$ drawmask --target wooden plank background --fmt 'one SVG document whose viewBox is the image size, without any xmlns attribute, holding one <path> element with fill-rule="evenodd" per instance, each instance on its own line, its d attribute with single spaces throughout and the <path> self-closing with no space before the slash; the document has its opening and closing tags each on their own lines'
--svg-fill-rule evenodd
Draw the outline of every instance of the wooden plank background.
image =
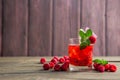
<svg viewBox="0 0 120 80">
<path fill-rule="evenodd" d="M 108 0 L 107 3 L 107 34 L 106 32 L 107 40 L 107 50 L 108 48 L 107 52 L 108 50 L 107 55 L 112 55 L 110 56 L 116 55 L 120 55 L 120 0 L 114 0 L 116 1 L 110 0 Z"/>
<path fill-rule="evenodd" d="M 0 0 L 0 56 L 2 56 L 1 52 L 2 44 L 2 0 Z"/>
<path fill-rule="evenodd" d="M 30 0 L 29 5 L 30 3 L 29 10 L 29 20 L 28 35 L 28 55 L 31 56 L 44 56 L 49 55 L 49 56 L 53 54 L 51 54 L 52 52 L 52 0 Z"/>
<path fill-rule="evenodd" d="M 78 31 L 78 27 L 81 27 L 79 26 L 78 26 L 78 22 L 80 22 L 78 18 L 79 18 L 78 16 L 79 12 L 77 11 L 80 6 L 79 4 L 78 6 L 79 0 L 54 0 L 54 10 L 53 15 L 54 13 L 54 17 L 53 21 L 54 19 L 53 27 L 54 25 L 53 39 L 54 43 L 53 41 L 53 54 L 56 55 L 67 55 L 68 44 L 70 36 L 71 37 L 77 37 Z"/>
<path fill-rule="evenodd" d="M 120 35 L 119 37 L 120 31 L 120 9 L 119 11 L 120 5 L 120 1 L 118 0 L 0 0 L 0 55 L 3 56 L 51 56 L 56 55 L 60 56 L 69 54 L 68 53 L 68 44 L 69 38 L 78 36 L 78 32 L 80 28 L 84 28 L 87 26 L 94 30 L 94 32 L 98 35 L 97 42 L 94 47 L 94 56 L 119 56 L 120 49 L 120 41 L 119 43 Z"/>
<path fill-rule="evenodd" d="M 87 26 L 93 29 L 93 30 L 97 35 L 98 36 L 97 41 L 94 47 L 95 48 L 94 51 L 94 55 L 99 55 L 97 56 L 103 55 L 103 56 L 107 55 L 104 53 L 106 52 L 105 49 L 106 51 L 105 46 L 105 0 L 100 1 L 102 0 L 83 0 L 82 3 L 82 26 L 85 27 Z"/>
<path fill-rule="evenodd" d="M 3 26 L 2 25 L 3 29 L 3 32 L 2 39 L 3 37 L 2 41 L 3 39 L 2 44 L 3 42 L 2 50 L 3 56 L 27 56 L 27 30 L 26 30 L 28 26 L 28 1 L 26 0 L 3 0 Z"/>
</svg>

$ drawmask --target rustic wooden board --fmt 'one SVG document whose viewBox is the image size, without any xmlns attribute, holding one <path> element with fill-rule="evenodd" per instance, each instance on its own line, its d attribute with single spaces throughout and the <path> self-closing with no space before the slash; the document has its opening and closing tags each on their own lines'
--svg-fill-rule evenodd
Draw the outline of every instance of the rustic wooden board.
<svg viewBox="0 0 120 80">
<path fill-rule="evenodd" d="M 111 0 L 107 0 L 107 6 L 106 4 L 107 8 L 107 12 L 106 10 L 107 14 L 107 26 L 106 31 L 107 29 L 106 33 L 107 32 L 106 36 L 107 40 L 107 48 L 108 52 L 107 50 L 107 55 L 115 56 L 116 54 L 116 56 L 119 55 L 120 55 L 120 40 L 119 42 L 120 36 L 120 25 L 119 27 L 120 23 L 120 3 L 119 5 L 120 1 L 120 0 L 114 0 L 116 1 Z"/>
<path fill-rule="evenodd" d="M 116 57 L 93 57 L 95 58 L 99 58 L 109 60 L 109 59 L 114 61 L 115 60 L 117 59 L 119 62 L 110 62 L 110 63 L 117 65 L 118 68 L 117 72 L 111 73 L 113 72 L 106 72 L 102 73 L 94 71 L 94 70 L 87 72 L 69 72 L 71 71 L 63 72 L 65 71 L 61 72 L 56 72 L 52 70 L 46 71 L 42 70 L 42 64 L 39 64 L 39 61 L 40 57 L 10 57 L 12 58 L 8 57 L 1 57 L 0 60 L 0 79 L 3 80 L 22 80 L 20 79 L 25 80 L 119 80 L 120 78 L 119 76 L 120 72 L 119 68 L 120 66 L 120 57 L 118 56 Z M 46 57 L 48 62 L 51 58 L 52 57 Z"/>
<path fill-rule="evenodd" d="M 94 47 L 94 56 L 102 56 L 106 55 L 106 51 L 104 50 L 106 50 L 105 45 L 105 0 L 83 0 L 82 3 L 82 13 L 81 17 L 82 15 L 82 20 L 81 27 L 83 28 L 87 26 L 91 28 L 97 35 L 98 36 L 97 41 Z"/>
<path fill-rule="evenodd" d="M 2 56 L 1 47 L 2 49 L 2 0 L 0 0 L 0 56 Z"/>
<path fill-rule="evenodd" d="M 3 42 L 2 40 L 3 44 L 3 56 L 20 56 L 27 55 L 27 28 L 28 24 L 27 26 L 28 22 L 27 23 L 28 19 L 28 0 L 3 0 L 3 10 L 4 8 L 3 13 L 4 13 L 3 16 Z"/>
<path fill-rule="evenodd" d="M 28 38 L 29 38 L 28 41 L 29 46 L 28 49 L 29 56 L 40 56 L 51 55 L 52 47 L 52 6 L 53 8 L 52 4 L 52 0 L 30 0 L 30 7 L 29 11 L 30 9 L 29 18 L 30 16 L 29 21 L 30 19 L 29 24 L 29 28 L 28 33 L 29 31 Z"/>
<path fill-rule="evenodd" d="M 81 0 L 70 0 L 72 1 L 69 0 L 68 4 L 69 2 L 68 7 L 68 12 L 70 13 L 67 13 L 69 17 L 68 18 L 69 24 L 71 25 L 67 25 L 70 27 L 70 38 L 77 38 L 78 36 L 78 32 L 80 28 L 80 4 Z M 67 34 L 69 34 L 68 32 Z"/>
<path fill-rule="evenodd" d="M 99 55 L 103 56 L 112 55 L 110 56 L 120 55 L 119 52 L 120 52 L 119 47 L 120 49 L 119 36 L 120 31 L 119 24 L 120 26 L 119 19 L 120 14 L 119 16 L 120 11 L 119 9 L 120 5 L 119 4 L 119 0 L 113 0 L 115 1 L 109 0 L 59 0 L 0 0 L 0 55 L 7 56 L 27 56 L 27 55 L 31 56 L 35 56 L 56 55 L 67 55 L 68 53 L 67 49 L 68 43 L 69 38 L 78 36 L 77 33 L 80 27 L 83 28 L 86 26 L 90 26 L 98 36 L 97 42 L 95 45 L 94 56 L 99 56 Z M 1 48 L 1 43 L 2 45 L 2 51 Z M 3 52 L 1 55 L 1 51 Z"/>
<path fill-rule="evenodd" d="M 54 41 L 53 46 L 53 55 L 67 55 L 68 53 L 68 48 L 69 38 L 73 38 L 72 37 L 74 38 L 78 36 L 77 33 L 78 35 L 78 30 L 80 27 L 80 0 L 54 0 L 54 13 L 53 11 L 54 17 L 54 28 L 53 43 Z"/>
</svg>

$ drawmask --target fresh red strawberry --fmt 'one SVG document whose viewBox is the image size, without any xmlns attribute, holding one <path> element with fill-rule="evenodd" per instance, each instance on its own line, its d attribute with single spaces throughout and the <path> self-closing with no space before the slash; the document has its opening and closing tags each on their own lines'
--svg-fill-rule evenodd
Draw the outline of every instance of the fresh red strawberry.
<svg viewBox="0 0 120 80">
<path fill-rule="evenodd" d="M 110 64 L 103 65 L 105 66 L 105 71 L 108 71 L 110 67 Z"/>
<path fill-rule="evenodd" d="M 118 69 L 117 68 L 114 64 L 110 64 L 109 72 L 110 70 L 110 72 L 114 72 Z"/>
<path fill-rule="evenodd" d="M 50 68 L 49 64 L 47 63 L 46 62 L 43 66 L 44 71 L 45 70 L 49 70 Z"/>
<path fill-rule="evenodd" d="M 67 71 L 69 68 L 69 62 L 65 62 L 61 67 L 62 72 L 63 71 Z"/>
<path fill-rule="evenodd" d="M 91 44 L 94 44 L 96 42 L 96 38 L 94 36 L 90 36 L 89 41 L 90 39 Z"/>
<path fill-rule="evenodd" d="M 69 60 L 69 56 L 63 56 L 65 60 Z"/>
<path fill-rule="evenodd" d="M 53 58 L 51 61 L 52 62 L 55 64 L 57 64 L 58 61 L 57 60 Z"/>
<path fill-rule="evenodd" d="M 41 64 L 43 64 L 47 61 L 46 60 L 45 58 L 41 58 L 40 61 Z"/>
<path fill-rule="evenodd" d="M 49 62 L 50 69 L 51 68 L 53 68 L 55 64 L 53 62 Z"/>
<path fill-rule="evenodd" d="M 59 61 L 60 63 L 64 63 L 65 61 L 65 59 L 64 58 L 60 58 Z"/>
<path fill-rule="evenodd" d="M 103 65 L 99 65 L 97 69 L 99 72 L 104 72 L 105 71 L 105 67 Z"/>
<path fill-rule="evenodd" d="M 55 71 L 60 71 L 61 70 L 61 66 L 58 64 L 56 64 L 54 68 Z"/>
<path fill-rule="evenodd" d="M 52 57 L 58 61 L 59 60 L 58 56 L 56 56 Z"/>
</svg>

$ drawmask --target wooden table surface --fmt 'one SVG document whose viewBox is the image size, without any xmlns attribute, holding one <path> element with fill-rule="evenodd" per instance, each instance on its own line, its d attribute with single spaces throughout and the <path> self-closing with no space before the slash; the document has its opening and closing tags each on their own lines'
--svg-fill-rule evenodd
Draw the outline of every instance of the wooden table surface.
<svg viewBox="0 0 120 80">
<path fill-rule="evenodd" d="M 117 65 L 118 70 L 116 71 L 118 72 L 105 72 L 103 73 L 97 72 L 93 70 L 92 70 L 88 72 L 69 72 L 71 71 L 63 72 L 56 72 L 51 70 L 47 71 L 42 70 L 42 64 L 39 64 L 40 57 L 1 57 L 0 60 L 0 80 L 120 80 L 120 57 L 118 56 L 116 57 L 94 57 L 94 59 L 96 58 L 105 59 L 109 61 L 109 63 L 113 63 L 113 64 Z M 50 57 L 46 57 L 48 61 L 52 58 Z"/>
</svg>

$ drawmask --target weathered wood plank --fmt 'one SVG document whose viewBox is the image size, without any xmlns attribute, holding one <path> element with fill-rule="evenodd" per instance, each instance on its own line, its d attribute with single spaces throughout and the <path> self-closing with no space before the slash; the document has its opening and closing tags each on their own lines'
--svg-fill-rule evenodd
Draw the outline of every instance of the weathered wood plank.
<svg viewBox="0 0 120 80">
<path fill-rule="evenodd" d="M 42 72 L 38 70 L 36 72 L 34 69 L 34 72 L 22 72 L 24 73 L 20 72 L 16 73 L 16 74 L 14 73 L 2 75 L 0 77 L 1 80 L 22 80 L 20 79 L 25 80 L 118 80 L 120 79 L 119 75 L 120 73 L 115 73 L 107 72 L 103 73 L 97 72 L 56 72 L 42 71 Z"/>
<path fill-rule="evenodd" d="M 111 0 L 107 0 L 107 6 L 106 4 L 107 8 L 107 30 L 106 28 L 107 32 L 106 34 L 107 42 L 107 48 L 108 52 L 107 50 L 107 55 L 113 56 L 117 56 L 120 55 L 120 0 L 114 0 L 116 1 Z"/>
<path fill-rule="evenodd" d="M 79 3 L 80 5 L 80 0 L 54 0 L 54 13 L 53 11 L 54 17 L 54 33 L 53 42 L 54 40 L 53 49 L 53 55 L 67 55 L 68 53 L 68 46 L 69 38 L 73 38 L 72 37 L 74 38 L 78 36 L 78 30 L 80 26 L 80 7 Z"/>
<path fill-rule="evenodd" d="M 49 61 L 53 58 L 52 57 L 46 56 L 43 56 L 39 57 L 0 57 L 0 62 L 9 62 L 7 63 L 12 62 L 17 62 L 15 63 L 24 61 L 26 64 L 26 60 L 28 62 L 36 62 L 40 60 L 40 58 L 44 57 L 45 59 L 46 57 L 47 61 Z M 93 57 L 93 60 L 97 58 L 100 59 L 104 59 L 111 62 L 111 61 L 116 62 L 120 61 L 120 57 L 118 56 L 103 56 L 105 57 L 101 56 L 98 56 L 96 57 L 97 56 Z M 63 56 L 58 56 L 59 58 Z M 2 65 L 1 64 L 1 66 L 2 66 Z"/>
<path fill-rule="evenodd" d="M 51 46 L 52 42 L 52 0 L 30 0 L 30 14 L 29 12 L 30 16 L 29 14 L 30 19 L 29 26 L 29 31 L 28 29 L 29 33 L 28 35 L 29 39 L 28 42 L 29 46 L 28 50 L 29 54 L 29 56 L 42 56 L 51 55 L 52 45 Z"/>
<path fill-rule="evenodd" d="M 117 72 L 105 72 L 103 73 L 97 72 L 93 70 L 85 72 L 72 72 L 68 71 L 66 72 L 62 71 L 56 72 L 52 70 L 47 70 L 49 71 L 42 70 L 42 64 L 38 64 L 39 62 L 40 57 L 1 57 L 0 60 L 0 64 L 3 64 L 1 65 L 0 66 L 0 79 L 3 80 L 22 80 L 20 79 L 27 80 L 119 80 L 120 78 L 119 76 L 120 72 L 119 68 L 120 66 L 120 62 L 109 62 L 116 65 L 117 65 L 118 68 Z M 120 61 L 120 57 L 118 56 L 114 57 L 93 57 L 96 58 L 107 59 L 105 60 L 110 59 L 108 60 L 112 59 L 113 61 L 117 59 Z M 51 59 L 53 57 L 46 57 L 47 60 Z"/>
<path fill-rule="evenodd" d="M 2 56 L 1 47 L 2 49 L 2 0 L 0 0 L 0 56 Z"/>
<path fill-rule="evenodd" d="M 102 56 L 106 55 L 105 50 L 106 50 L 105 47 L 105 0 L 83 0 L 82 3 L 82 22 L 81 26 L 82 28 L 87 26 L 91 28 L 92 30 L 93 28 L 93 31 L 97 34 L 98 38 L 97 37 L 97 42 L 94 47 L 94 56 Z"/>
<path fill-rule="evenodd" d="M 78 36 L 78 31 L 80 27 L 80 1 L 82 0 L 70 0 L 72 1 L 69 0 L 68 5 L 69 5 L 68 7 L 68 11 L 69 13 L 68 14 L 69 18 L 68 16 L 69 19 L 68 20 L 70 25 L 67 26 L 70 26 L 70 38 L 77 38 Z M 67 34 L 69 34 L 68 32 Z"/>
<path fill-rule="evenodd" d="M 27 26 L 28 22 L 27 23 L 28 19 L 28 0 L 3 0 L 3 10 L 4 8 L 3 12 L 4 10 L 3 14 L 4 12 L 3 17 L 3 56 L 20 56 L 27 55 L 27 28 L 28 24 Z"/>
</svg>

